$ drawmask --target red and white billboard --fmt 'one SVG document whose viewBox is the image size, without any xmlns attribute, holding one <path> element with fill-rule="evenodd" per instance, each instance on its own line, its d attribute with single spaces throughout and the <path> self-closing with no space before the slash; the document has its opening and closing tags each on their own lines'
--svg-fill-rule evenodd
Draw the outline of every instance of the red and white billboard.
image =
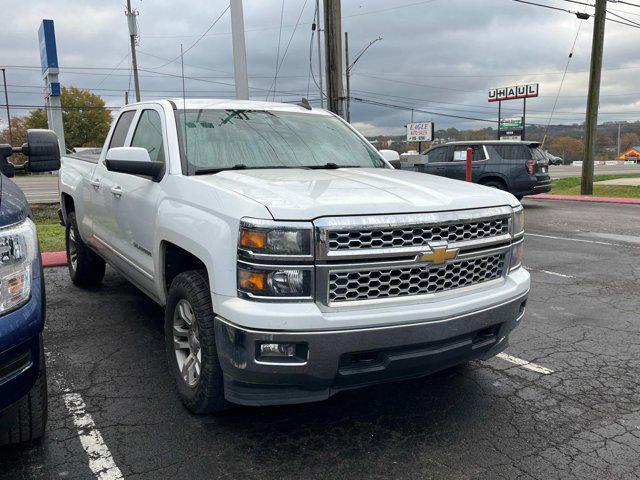
<svg viewBox="0 0 640 480">
<path fill-rule="evenodd" d="M 488 102 L 490 102 L 510 100 L 537 97 L 538 96 L 539 84 L 532 84 L 506 87 L 489 90 Z"/>
</svg>

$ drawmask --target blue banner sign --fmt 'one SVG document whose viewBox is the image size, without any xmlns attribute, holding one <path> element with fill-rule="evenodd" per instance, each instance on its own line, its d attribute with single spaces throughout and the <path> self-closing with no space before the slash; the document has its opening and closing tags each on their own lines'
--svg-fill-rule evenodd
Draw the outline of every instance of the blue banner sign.
<svg viewBox="0 0 640 480">
<path fill-rule="evenodd" d="M 58 63 L 54 25 L 53 20 L 44 19 L 42 22 L 38 32 L 39 38 L 40 54 L 42 71 L 43 75 L 48 69 L 58 69 Z"/>
</svg>

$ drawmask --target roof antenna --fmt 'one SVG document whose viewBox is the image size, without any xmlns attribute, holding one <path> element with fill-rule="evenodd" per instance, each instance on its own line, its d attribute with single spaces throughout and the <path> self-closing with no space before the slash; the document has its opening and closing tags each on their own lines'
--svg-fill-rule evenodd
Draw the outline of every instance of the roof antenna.
<svg viewBox="0 0 640 480">
<path fill-rule="evenodd" d="M 183 125 L 184 135 L 185 151 L 185 155 L 188 159 L 188 143 L 186 127 L 186 117 L 187 113 L 186 108 L 186 93 L 185 88 L 184 65 L 184 60 L 183 43 L 180 46 L 181 56 L 180 54 L 181 60 L 181 70 L 182 86 L 183 108 Z"/>
<path fill-rule="evenodd" d="M 300 102 L 299 102 L 296 104 L 308 110 L 312 110 L 312 108 L 307 98 L 305 97 L 303 97 Z"/>
</svg>

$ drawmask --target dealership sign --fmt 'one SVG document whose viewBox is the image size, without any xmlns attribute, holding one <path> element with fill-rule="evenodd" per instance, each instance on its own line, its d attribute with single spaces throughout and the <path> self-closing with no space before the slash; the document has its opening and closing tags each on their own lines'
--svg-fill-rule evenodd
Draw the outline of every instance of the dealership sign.
<svg viewBox="0 0 640 480">
<path fill-rule="evenodd" d="M 532 84 L 499 88 L 490 90 L 489 89 L 488 101 L 491 102 L 508 100 L 519 99 L 524 99 L 538 96 L 539 84 Z"/>
<path fill-rule="evenodd" d="M 434 137 L 434 122 L 423 122 L 421 123 L 411 123 L 407 124 L 406 128 L 407 128 L 406 132 L 407 136 L 406 139 L 407 142 L 413 142 L 432 141 Z"/>
<path fill-rule="evenodd" d="M 506 118 L 500 119 L 500 126 L 499 124 L 501 130 L 522 130 L 524 123 L 523 117 L 516 117 L 514 118 Z"/>
</svg>

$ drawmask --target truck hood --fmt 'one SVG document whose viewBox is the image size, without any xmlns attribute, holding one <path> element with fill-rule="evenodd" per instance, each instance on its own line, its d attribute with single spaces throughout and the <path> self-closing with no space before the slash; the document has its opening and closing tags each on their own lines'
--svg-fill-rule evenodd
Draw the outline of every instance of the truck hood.
<svg viewBox="0 0 640 480">
<path fill-rule="evenodd" d="M 398 170 L 374 168 L 347 168 L 332 170 L 291 169 L 263 169 L 236 171 L 224 171 L 215 175 L 198 177 L 199 179 L 249 198 L 265 206 L 276 220 L 311 220 L 323 216 L 410 213 L 466 209 L 519 204 L 511 194 L 479 185 L 421 173 Z"/>
</svg>

